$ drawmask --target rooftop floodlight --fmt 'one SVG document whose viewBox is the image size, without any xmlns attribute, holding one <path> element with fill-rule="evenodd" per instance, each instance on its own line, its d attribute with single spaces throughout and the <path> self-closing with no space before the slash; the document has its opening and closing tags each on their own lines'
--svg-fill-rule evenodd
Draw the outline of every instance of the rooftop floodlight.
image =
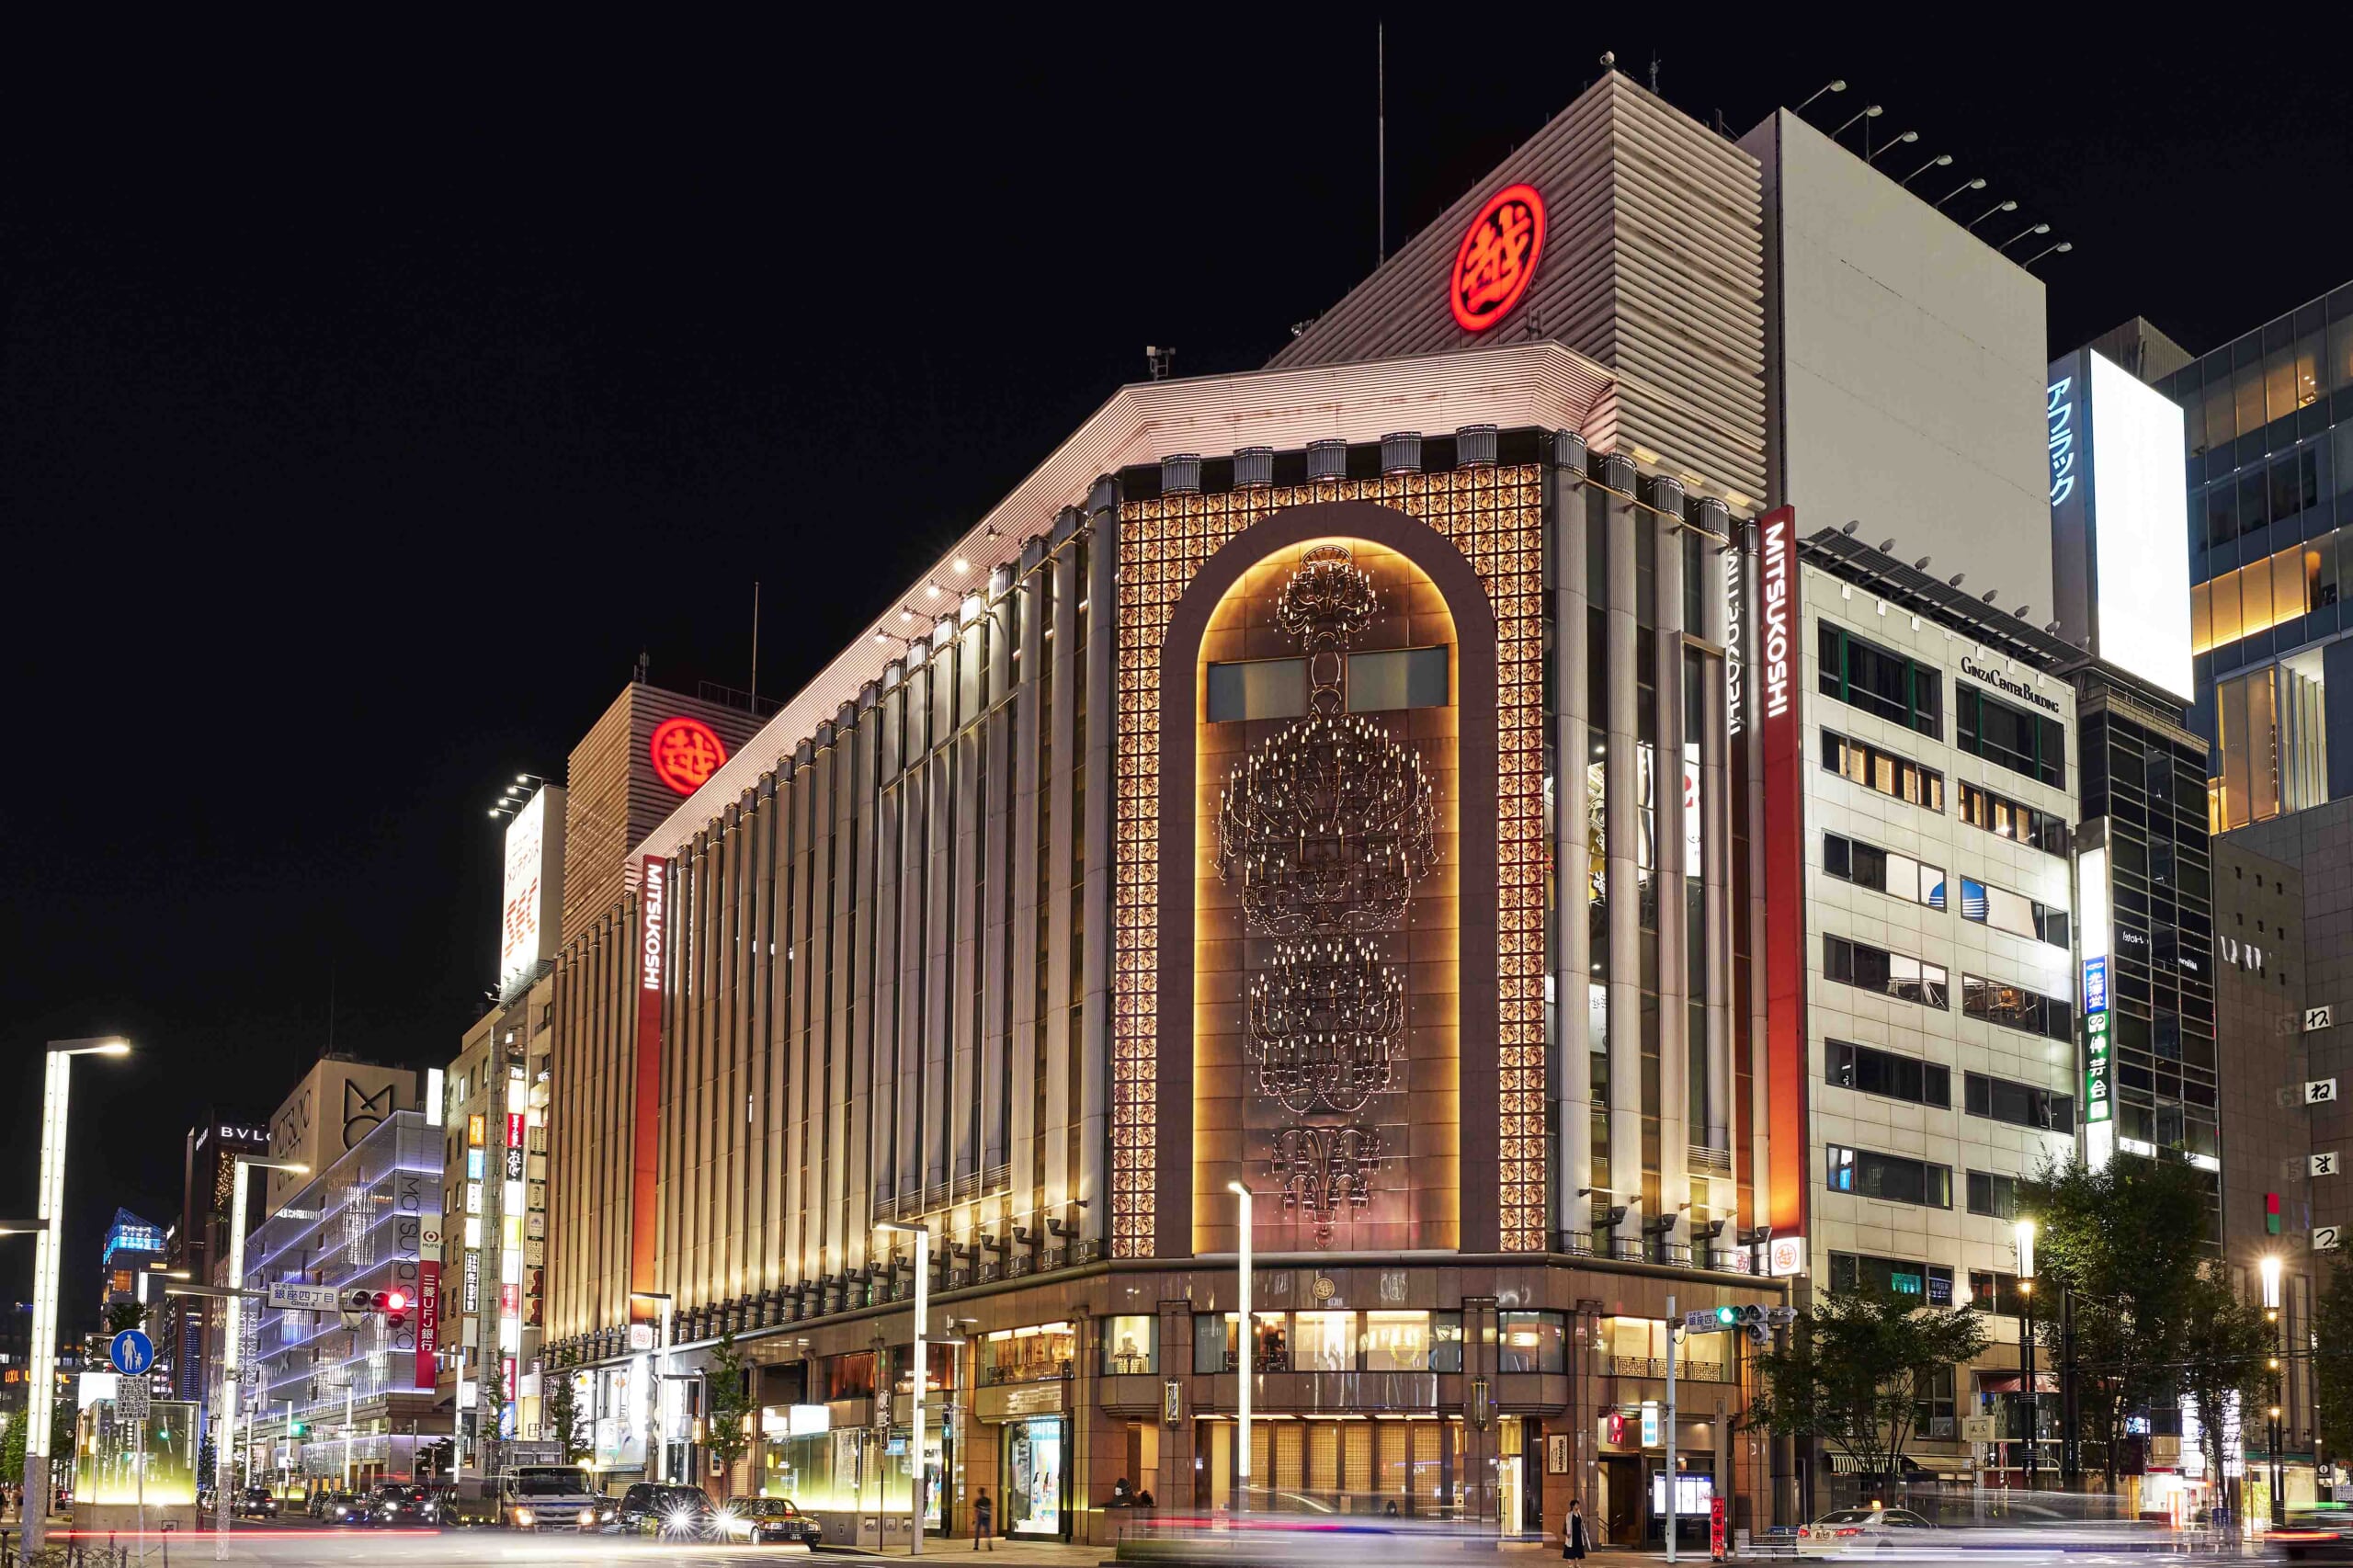
<svg viewBox="0 0 2353 1568">
<path fill-rule="evenodd" d="M 2015 199 L 2005 199 L 1984 212 L 1965 226 L 1966 230 L 1972 232 L 1982 222 L 2002 212 L 2016 210 L 2018 204 Z"/>
<path fill-rule="evenodd" d="M 1969 191 L 1981 189 L 1984 187 L 1987 182 L 1983 176 L 1972 179 L 1958 187 L 1933 205 L 1938 210 L 1957 197 Z"/>
<path fill-rule="evenodd" d="M 1885 143 L 1877 150 L 1868 154 L 1866 162 L 1875 162 L 1877 157 L 1897 146 L 1916 142 L 1919 133 L 1915 131 L 1907 131 Z"/>
<path fill-rule="evenodd" d="M 2049 233 L 2051 225 L 2046 222 L 2037 222 L 2004 242 L 1997 247 L 1997 251 L 2005 251 L 2020 241 L 2036 235 Z"/>
<path fill-rule="evenodd" d="M 926 584 L 926 593 L 930 596 L 935 597 L 943 595 L 947 590 L 934 579 Z"/>
<path fill-rule="evenodd" d="M 959 574 L 968 573 L 972 567 L 968 559 L 960 554 L 954 558 L 951 564 L 954 571 Z"/>
<path fill-rule="evenodd" d="M 1841 124 L 1836 131 L 1832 133 L 1834 140 L 1858 121 L 1869 119 L 1875 119 L 1884 114 L 1883 106 L 1875 104 L 1868 106 Z"/>
<path fill-rule="evenodd" d="M 1816 90 L 1799 105 L 1794 112 L 1802 115 L 1806 108 L 1824 96 L 1843 92 L 1847 85 L 1844 79 L 1834 79 Z"/>
<path fill-rule="evenodd" d="M 1908 187 L 1909 184 L 1922 174 L 1933 168 L 1949 165 L 1953 161 L 1951 155 L 1940 153 L 1922 165 L 1898 183 L 1902 186 Z"/>
<path fill-rule="evenodd" d="M 2052 254 L 2063 254 L 2070 252 L 2074 249 L 2072 243 L 2063 241 L 2049 246 L 2021 263 L 2021 267 L 2029 267 L 2046 256 Z"/>
</svg>

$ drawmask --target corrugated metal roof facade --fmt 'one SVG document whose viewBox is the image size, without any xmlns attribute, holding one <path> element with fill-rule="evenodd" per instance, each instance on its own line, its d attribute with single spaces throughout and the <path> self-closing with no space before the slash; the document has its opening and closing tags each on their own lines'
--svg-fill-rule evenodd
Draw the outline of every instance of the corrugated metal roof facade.
<svg viewBox="0 0 2353 1568">
<path fill-rule="evenodd" d="M 1450 350 L 1481 350 L 1541 336 L 1556 339 L 1609 369 L 1616 384 L 1597 428 L 1586 432 L 1597 449 L 1631 451 L 1646 468 L 1683 475 L 1696 491 L 1722 494 L 1745 512 L 1766 494 L 1762 222 L 1759 166 L 1746 153 L 1614 72 L 1605 75 L 1272 359 L 1277 368 L 1325 364 Z M 1449 278 L 1465 227 L 1493 192 L 1516 182 L 1532 185 L 1544 199 L 1548 231 L 1535 281 L 1508 318 L 1484 335 L 1462 331 L 1446 304 Z"/>
<path fill-rule="evenodd" d="M 1026 539 L 1050 531 L 1060 510 L 1082 503 L 1097 479 L 1127 466 L 1187 452 L 1220 457 L 1245 446 L 1295 449 L 1319 439 L 1372 442 L 1392 432 L 1450 433 L 1466 425 L 1575 430 L 1604 450 L 1613 383 L 1607 369 L 1556 342 L 1537 340 L 1460 352 L 1133 384 L 1121 389 L 964 537 L 934 568 L 882 604 L 874 626 L 834 658 L 703 786 L 639 844 L 636 855 L 670 856 L 785 757 L 902 657 L 895 646 L 876 643 L 872 632 L 899 633 L 898 605 L 949 615 L 965 594 L 983 591 L 995 566 L 1017 561 Z M 927 594 L 934 582 L 958 591 L 954 598 Z M 925 657 L 927 629 L 907 658 Z"/>
</svg>

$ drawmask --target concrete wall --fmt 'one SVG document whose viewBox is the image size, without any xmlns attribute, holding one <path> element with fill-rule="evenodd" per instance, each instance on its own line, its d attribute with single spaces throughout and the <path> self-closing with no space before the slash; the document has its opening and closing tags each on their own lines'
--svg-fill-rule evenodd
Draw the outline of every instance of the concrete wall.
<svg viewBox="0 0 2353 1568">
<path fill-rule="evenodd" d="M 2048 355 L 2043 285 L 1993 248 L 2023 225 L 2005 212 L 1970 233 L 1962 226 L 1993 203 L 1983 192 L 1969 192 L 1938 211 L 1931 204 L 1960 182 L 1947 169 L 1932 170 L 1907 190 L 1897 182 L 1925 160 L 1910 147 L 1888 153 L 1875 167 L 1787 111 L 1779 111 L 1740 142 L 1762 165 L 1766 235 L 1768 468 L 1772 503 L 1796 505 L 1802 532 L 1859 517 L 1869 542 L 1893 537 L 1906 562 L 1929 554 L 1939 578 L 1965 570 L 1970 592 L 1998 588 L 2001 607 L 2029 606 L 2036 626 L 2052 618 L 2044 389 Z"/>
</svg>

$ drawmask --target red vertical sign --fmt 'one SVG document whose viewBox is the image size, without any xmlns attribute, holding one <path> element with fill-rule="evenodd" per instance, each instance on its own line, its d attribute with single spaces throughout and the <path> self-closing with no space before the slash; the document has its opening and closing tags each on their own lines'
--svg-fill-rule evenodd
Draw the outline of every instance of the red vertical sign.
<svg viewBox="0 0 2353 1568">
<path fill-rule="evenodd" d="M 436 1388 L 438 1379 L 438 1328 L 440 1300 L 440 1263 L 434 1259 L 425 1259 L 420 1262 L 420 1286 L 417 1311 L 417 1341 L 415 1387 L 422 1392 Z"/>
<path fill-rule="evenodd" d="M 1799 576 L 1793 507 L 1783 506 L 1760 518 L 1758 687 L 1763 755 L 1763 824 L 1767 920 L 1766 963 L 1770 1199 L 1766 1218 L 1779 1235 L 1801 1234 L 1806 1221 L 1810 1165 L 1805 1119 L 1807 1075 L 1803 790 Z"/>
<path fill-rule="evenodd" d="M 638 969 L 639 1012 L 634 1057 L 635 1079 L 632 1176 L 631 1289 L 638 1292 L 657 1290 L 656 1226 L 656 1176 L 658 1165 L 658 1121 L 662 1049 L 662 1009 L 669 908 L 666 859 L 649 856 L 642 863 L 640 889 L 641 944 Z"/>
</svg>

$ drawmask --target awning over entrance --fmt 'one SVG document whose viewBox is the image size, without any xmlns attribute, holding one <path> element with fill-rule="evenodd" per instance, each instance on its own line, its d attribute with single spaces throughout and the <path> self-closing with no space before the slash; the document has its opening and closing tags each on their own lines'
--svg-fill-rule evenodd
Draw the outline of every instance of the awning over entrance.
<svg viewBox="0 0 2353 1568">
<path fill-rule="evenodd" d="M 2022 1375 L 2016 1370 L 2007 1372 L 1979 1372 L 1975 1374 L 1978 1391 L 1988 1393 L 2014 1393 L 2021 1391 L 2024 1386 Z M 2035 1377 L 2035 1387 L 2038 1392 L 2055 1393 L 2060 1392 L 2060 1381 L 2056 1374 L 2039 1370 Z"/>
</svg>

